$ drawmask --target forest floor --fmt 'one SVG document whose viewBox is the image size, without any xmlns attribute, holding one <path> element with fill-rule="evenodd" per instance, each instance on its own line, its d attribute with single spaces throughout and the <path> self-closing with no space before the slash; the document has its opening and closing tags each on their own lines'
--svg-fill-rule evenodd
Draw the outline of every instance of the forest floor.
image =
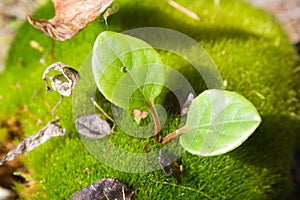
<svg viewBox="0 0 300 200">
<path fill-rule="evenodd" d="M 0 5 L 0 73 L 5 69 L 5 59 L 9 49 L 9 47 L 19 26 L 25 21 L 27 15 L 31 13 L 46 0 L 1 0 Z M 246 0 L 254 5 L 270 12 L 278 19 L 290 40 L 292 44 L 294 44 L 300 54 L 300 0 Z M 15 193 L 11 190 L 5 189 L 6 185 L 5 180 L 9 181 L 9 177 L 16 168 L 0 166 L 0 200 L 4 200 L 15 199 Z M 295 182 L 300 188 L 300 155 L 296 154 L 296 163 L 298 162 L 293 170 Z M 2 143 L 5 141 L 0 141 L 0 154 L 4 156 L 7 144 Z M 23 167 L 20 163 L 14 167 Z M 220 3 L 222 6 L 222 1 L 218 0 Z M 300 195 L 299 193 L 294 195 Z"/>
</svg>

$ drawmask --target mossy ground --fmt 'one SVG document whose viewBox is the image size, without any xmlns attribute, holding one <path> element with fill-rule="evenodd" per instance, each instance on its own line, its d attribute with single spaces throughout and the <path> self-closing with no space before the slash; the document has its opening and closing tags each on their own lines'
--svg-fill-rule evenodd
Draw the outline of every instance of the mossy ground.
<svg viewBox="0 0 300 200">
<path fill-rule="evenodd" d="M 223 78 L 228 84 L 227 89 L 237 91 L 254 103 L 262 117 L 262 124 L 258 129 L 242 146 L 231 152 L 220 156 L 201 158 L 185 152 L 181 158 L 184 168 L 182 176 L 182 183 L 178 184 L 172 179 L 165 176 L 161 170 L 148 173 L 132 174 L 115 170 L 100 163 L 85 149 L 77 134 L 72 113 L 72 98 L 65 98 L 56 113 L 61 119 L 61 124 L 68 130 L 66 136 L 52 139 L 23 158 L 27 166 L 33 173 L 36 189 L 29 194 L 20 192 L 20 195 L 27 199 L 67 199 L 83 187 L 105 177 L 116 178 L 125 184 L 134 191 L 134 199 L 281 199 L 289 195 L 291 188 L 290 170 L 295 134 L 299 129 L 295 116 L 297 106 L 296 97 L 297 85 L 295 53 L 273 17 L 241 1 L 230 0 L 221 2 L 220 7 L 215 7 L 213 1 L 194 1 L 180 0 L 181 4 L 197 13 L 200 17 L 200 21 L 196 21 L 171 7 L 164 1 L 149 0 L 139 1 L 125 0 L 116 2 L 120 7 L 119 12 L 109 18 L 109 28 L 101 20 L 97 20 L 68 42 L 55 42 L 54 61 L 49 58 L 51 42 L 49 38 L 26 23 L 20 29 L 13 44 L 8 58 L 5 72 L 1 75 L 0 96 L 0 115 L 10 118 L 19 110 L 23 110 L 18 116 L 27 135 L 32 135 L 44 126 L 51 118 L 51 109 L 60 97 L 55 93 L 46 93 L 41 76 L 45 67 L 56 61 L 61 61 L 78 69 L 86 56 L 90 53 L 97 34 L 106 29 L 117 31 L 122 31 L 136 27 L 153 26 L 171 28 L 193 37 L 205 48 L 217 65 Z M 53 14 L 53 7 L 46 5 L 36 12 L 35 17 L 42 18 L 51 18 Z M 118 141 L 129 150 L 137 147 L 125 138 Z M 30 40 L 37 41 L 44 51 L 40 52 L 29 45 Z M 170 129 L 177 128 L 170 124 Z M 1 135 L 6 130 L 0 130 Z M 41 64 L 42 59 L 46 64 Z M 197 83 L 197 79 L 191 81 Z"/>
</svg>

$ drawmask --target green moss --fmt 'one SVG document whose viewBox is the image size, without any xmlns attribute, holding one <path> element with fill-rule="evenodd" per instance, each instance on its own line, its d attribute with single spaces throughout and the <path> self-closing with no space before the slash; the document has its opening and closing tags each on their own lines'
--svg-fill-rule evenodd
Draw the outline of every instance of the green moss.
<svg viewBox="0 0 300 200">
<path fill-rule="evenodd" d="M 23 160 L 32 172 L 37 185 L 37 190 L 26 199 L 67 199 L 81 188 L 104 177 L 116 178 L 130 187 L 134 192 L 134 199 L 281 199 L 289 194 L 291 187 L 290 170 L 294 136 L 297 131 L 297 122 L 293 114 L 299 105 L 295 103 L 297 78 L 294 72 L 295 66 L 295 53 L 273 17 L 240 1 L 221 1 L 220 7 L 214 7 L 213 1 L 194 1 L 180 0 L 181 4 L 197 13 L 200 17 L 200 21 L 196 21 L 169 6 L 163 1 L 149 0 L 139 1 L 125 0 L 114 2 L 120 5 L 120 11 L 109 18 L 109 27 L 105 27 L 102 21 L 97 20 L 69 41 L 55 43 L 55 60 L 50 60 L 51 39 L 41 33 L 26 23 L 20 29 L 13 44 L 8 58 L 5 72 L 1 75 L 0 96 L 0 114 L 9 117 L 22 107 L 21 122 L 27 135 L 31 135 L 44 126 L 51 118 L 51 109 L 59 99 L 58 93 L 45 93 L 44 84 L 40 77 L 46 66 L 56 61 L 61 61 L 78 69 L 86 56 L 91 52 L 94 41 L 98 33 L 106 29 L 117 31 L 121 31 L 137 27 L 152 26 L 171 28 L 193 37 L 207 50 L 220 70 L 223 78 L 229 83 L 227 89 L 237 91 L 253 102 L 262 116 L 263 122 L 257 131 L 242 146 L 231 152 L 220 156 L 202 158 L 186 153 L 181 158 L 184 168 L 182 184 L 176 184 L 174 180 L 165 176 L 161 170 L 149 173 L 133 174 L 117 171 L 98 162 L 85 148 L 77 135 L 72 114 L 71 98 L 65 98 L 63 104 L 57 109 L 57 115 L 60 116 L 62 125 L 68 130 L 67 135 L 62 138 L 54 138 L 28 154 Z M 133 151 L 144 146 L 142 141 L 133 144 L 131 137 L 126 136 L 113 140 L 123 147 Z M 191 79 L 195 86 L 198 82 L 198 77 L 194 77 L 184 64 L 176 66 L 175 62 L 164 57 L 164 61 L 182 69 L 183 73 Z M 53 6 L 47 5 L 36 12 L 35 17 L 50 18 L 53 14 Z M 46 51 L 40 52 L 30 47 L 29 40 L 37 41 Z M 177 128 L 177 123 L 171 121 L 164 130 L 164 134 Z M 115 137 L 123 134 L 117 131 Z M 46 64 L 39 63 L 42 58 Z M 38 123 L 42 119 L 42 124 Z"/>
</svg>

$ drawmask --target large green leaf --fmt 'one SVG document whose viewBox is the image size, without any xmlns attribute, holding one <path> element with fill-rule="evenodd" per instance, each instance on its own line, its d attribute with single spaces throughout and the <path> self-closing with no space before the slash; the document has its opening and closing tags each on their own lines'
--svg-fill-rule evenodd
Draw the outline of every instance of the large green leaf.
<svg viewBox="0 0 300 200">
<path fill-rule="evenodd" d="M 187 131 L 181 135 L 180 140 L 181 145 L 190 153 L 202 156 L 210 156 L 222 154 L 231 151 L 243 143 L 255 130 L 261 122 L 261 118 L 253 104 L 242 96 L 234 92 L 212 89 L 214 90 L 207 90 L 194 99 L 190 107 L 187 117 L 186 126 Z"/>
<path fill-rule="evenodd" d="M 164 81 L 164 72 L 161 60 L 159 54 L 147 43 L 139 39 L 127 35 L 108 31 L 100 33 L 94 44 L 92 63 L 93 72 L 98 88 L 107 99 L 116 105 L 125 109 L 132 108 L 139 108 L 147 106 L 160 94 Z"/>
</svg>

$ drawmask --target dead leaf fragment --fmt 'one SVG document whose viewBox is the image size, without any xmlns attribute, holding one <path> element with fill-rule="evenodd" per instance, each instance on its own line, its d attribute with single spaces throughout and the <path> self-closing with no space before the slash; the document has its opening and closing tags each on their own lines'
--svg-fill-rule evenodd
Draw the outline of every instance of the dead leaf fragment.
<svg viewBox="0 0 300 200">
<path fill-rule="evenodd" d="M 89 115 L 83 116 L 77 119 L 76 122 L 76 126 L 79 133 L 87 137 L 91 138 L 100 139 L 106 136 L 111 133 L 111 129 L 107 121 L 104 120 L 100 118 L 100 116 L 96 114 L 91 114 Z"/>
<path fill-rule="evenodd" d="M 44 143 L 52 137 L 61 136 L 65 135 L 66 130 L 61 128 L 61 127 L 58 120 L 54 120 L 56 121 L 51 121 L 42 129 L 35 134 L 26 138 L 20 143 L 12 150 L 8 152 L 4 158 L 0 161 L 0 165 L 2 165 L 7 162 L 13 160 L 15 156 L 19 155 L 32 150 Z"/>
<path fill-rule="evenodd" d="M 166 176 L 171 176 L 176 179 L 177 183 L 180 183 L 181 181 L 181 172 L 179 168 L 179 167 L 176 166 L 174 161 L 172 161 L 172 154 L 171 156 L 168 152 L 164 151 L 161 149 L 159 152 L 158 162 L 164 172 Z"/>
<path fill-rule="evenodd" d="M 63 97 L 63 96 L 67 96 L 67 97 L 72 95 L 72 91 L 77 83 L 80 79 L 79 73 L 76 70 L 61 62 L 57 62 L 47 67 L 44 72 L 42 78 L 46 83 L 46 91 L 49 92 L 57 90 L 58 92 L 61 96 L 57 104 L 53 107 L 52 112 L 52 116 L 54 116 L 54 112 L 58 106 L 62 103 Z M 63 74 L 59 74 L 54 76 L 50 76 L 49 78 L 51 82 L 52 90 L 49 85 L 47 75 L 52 71 L 59 71 Z"/>
<path fill-rule="evenodd" d="M 191 104 L 194 99 L 194 95 L 191 93 L 189 93 L 189 94 L 186 101 L 183 105 L 181 110 L 181 114 L 182 116 L 187 114 L 189 110 Z"/>
<path fill-rule="evenodd" d="M 114 200 L 130 200 L 133 193 L 129 190 L 127 186 L 117 180 L 110 178 L 104 178 L 84 188 L 75 194 L 70 200 L 85 200 L 90 199 L 105 200 L 109 199 Z"/>
<path fill-rule="evenodd" d="M 30 24 L 44 33 L 53 39 L 63 41 L 67 40 L 71 38 L 93 21 L 98 18 L 113 1 L 114 0 L 52 0 L 54 5 L 55 13 L 55 17 L 49 20 L 43 19 L 35 19 L 28 15 L 27 18 Z"/>
<path fill-rule="evenodd" d="M 80 78 L 79 74 L 76 70 L 61 62 L 57 62 L 47 67 L 44 72 L 42 78 L 46 83 L 46 91 L 48 92 L 57 90 L 62 96 L 71 96 L 72 92 L 72 91 L 79 80 Z M 59 71 L 63 73 L 53 76 L 49 77 L 52 86 L 52 90 L 51 89 L 48 82 L 47 75 L 52 71 Z"/>
<path fill-rule="evenodd" d="M 198 21 L 199 19 L 200 21 L 200 18 L 197 14 L 181 5 L 172 0 L 168 0 L 168 4 L 181 12 L 190 17 Z"/>
</svg>

